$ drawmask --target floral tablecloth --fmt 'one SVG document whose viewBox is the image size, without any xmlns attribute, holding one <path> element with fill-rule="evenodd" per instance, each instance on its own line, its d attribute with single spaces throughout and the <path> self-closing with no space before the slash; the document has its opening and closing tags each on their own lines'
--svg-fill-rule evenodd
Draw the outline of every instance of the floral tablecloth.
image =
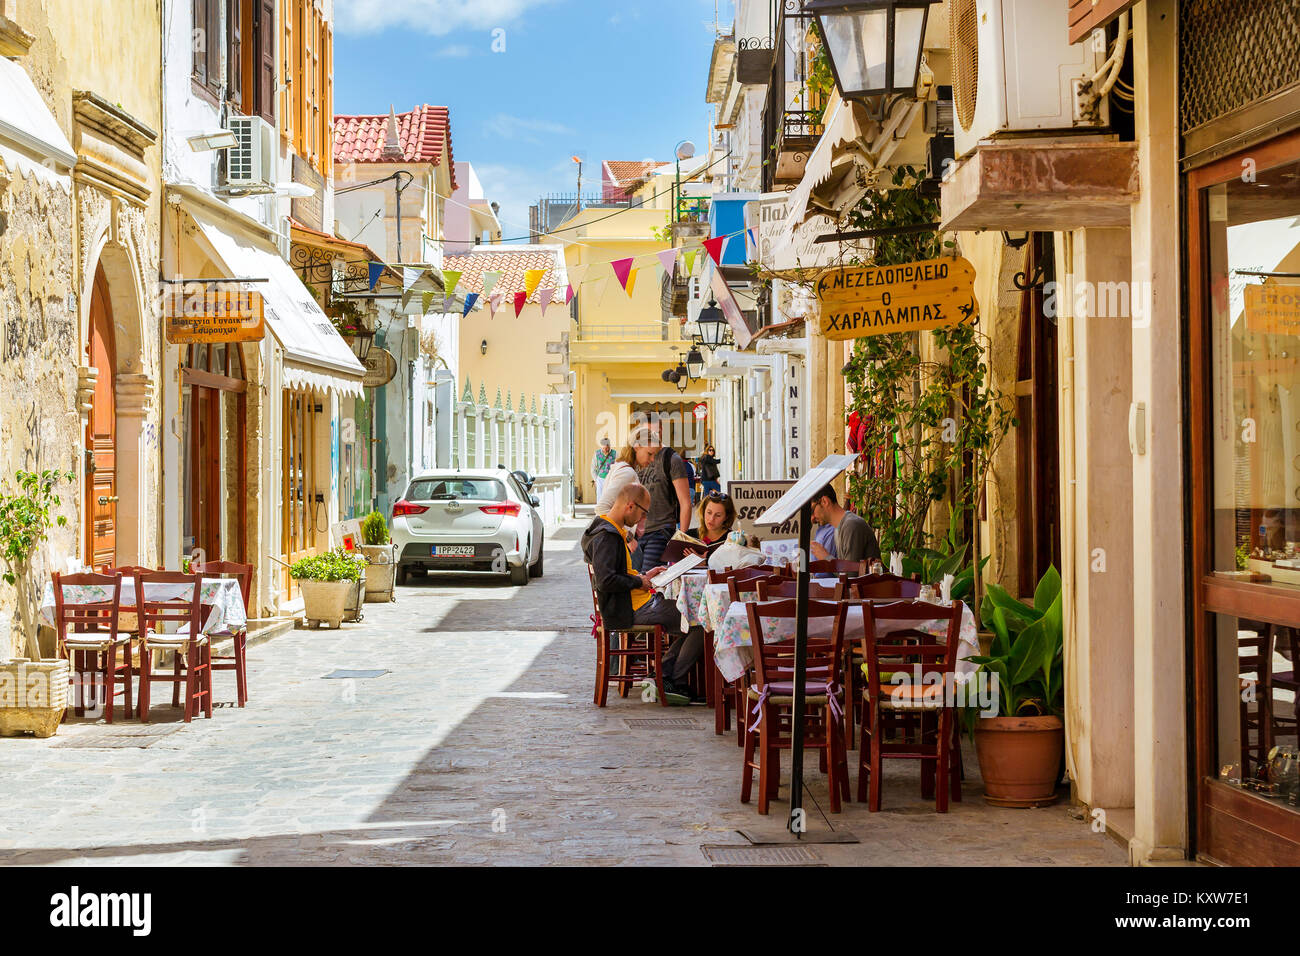
<svg viewBox="0 0 1300 956">
<path fill-rule="evenodd" d="M 710 624 L 703 616 L 702 602 L 705 589 L 708 585 L 707 571 L 693 571 L 685 574 L 673 581 L 663 589 L 665 598 L 676 603 L 683 619 L 683 632 L 694 626 L 703 626 L 706 630 L 711 630 Z"/>
<path fill-rule="evenodd" d="M 239 580 L 232 578 L 208 578 L 203 581 L 201 589 L 201 602 L 212 607 L 202 631 L 211 636 L 227 636 L 247 624 Z M 63 585 L 65 603 L 94 603 L 111 600 L 111 588 L 88 585 Z M 191 593 L 192 585 L 152 583 L 146 585 L 146 595 L 149 601 L 163 601 L 186 598 Z M 55 625 L 55 600 L 52 582 L 46 582 L 40 609 L 41 619 L 50 626 Z M 135 608 L 135 579 L 123 578 L 120 602 L 123 608 Z"/>
<path fill-rule="evenodd" d="M 729 681 L 741 678 L 752 662 L 752 643 L 745 601 L 736 601 L 723 611 L 720 627 L 714 628 L 714 661 L 724 678 Z M 980 655 L 976 624 L 969 607 L 963 604 L 956 677 L 963 684 L 978 666 L 967 658 Z M 762 625 L 766 643 L 774 643 L 794 639 L 796 622 L 792 619 L 766 619 Z M 948 624 L 941 620 L 924 622 L 902 621 L 877 624 L 877 633 L 916 628 L 935 635 L 943 634 Z M 861 607 L 850 607 L 846 622 L 846 641 L 860 640 L 864 625 Z M 815 637 L 829 635 L 833 626 L 833 618 L 811 619 L 808 634 Z"/>
</svg>

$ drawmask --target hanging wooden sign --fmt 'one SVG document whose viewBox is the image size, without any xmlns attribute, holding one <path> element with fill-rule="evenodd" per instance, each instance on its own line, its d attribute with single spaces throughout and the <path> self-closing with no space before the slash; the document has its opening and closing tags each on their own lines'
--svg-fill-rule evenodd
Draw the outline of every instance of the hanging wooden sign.
<svg viewBox="0 0 1300 956">
<path fill-rule="evenodd" d="M 383 348 L 372 347 L 362 361 L 366 371 L 362 384 L 366 388 L 376 388 L 381 387 L 392 381 L 396 374 L 398 366 L 395 356 L 389 351 Z"/>
<path fill-rule="evenodd" d="M 946 327 L 973 321 L 979 313 L 974 292 L 975 269 L 965 258 L 942 258 L 889 266 L 838 269 L 826 272 L 818 282 L 817 293 L 821 307 L 820 328 L 828 339 L 839 340 Z"/>
<path fill-rule="evenodd" d="M 240 289 L 221 289 L 208 286 L 196 288 L 197 282 L 174 287 L 165 298 L 165 333 L 167 341 L 172 344 L 212 343 L 258 341 L 265 337 L 264 300 L 259 292 Z"/>
</svg>

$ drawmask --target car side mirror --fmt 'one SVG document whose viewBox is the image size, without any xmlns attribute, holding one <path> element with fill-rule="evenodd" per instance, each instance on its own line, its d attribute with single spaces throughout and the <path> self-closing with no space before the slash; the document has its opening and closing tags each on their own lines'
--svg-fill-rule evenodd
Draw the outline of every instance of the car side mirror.
<svg viewBox="0 0 1300 956">
<path fill-rule="evenodd" d="M 540 506 L 541 503 L 539 498 L 535 495 L 529 494 L 529 502 L 531 506 L 535 508 Z"/>
</svg>

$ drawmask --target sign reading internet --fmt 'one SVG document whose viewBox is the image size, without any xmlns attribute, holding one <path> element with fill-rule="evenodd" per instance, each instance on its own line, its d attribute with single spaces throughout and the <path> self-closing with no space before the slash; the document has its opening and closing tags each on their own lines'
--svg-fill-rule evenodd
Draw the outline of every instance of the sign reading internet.
<svg viewBox="0 0 1300 956">
<path fill-rule="evenodd" d="M 778 500 L 794 485 L 795 481 L 755 481 L 739 480 L 727 482 L 727 489 L 736 509 L 736 520 L 732 529 L 742 531 L 748 535 L 756 535 L 762 538 L 775 538 L 780 539 L 797 538 L 799 533 L 799 521 L 797 515 L 777 528 L 767 526 L 759 527 L 756 522 L 770 506 Z"/>
<path fill-rule="evenodd" d="M 838 269 L 825 273 L 818 282 L 817 293 L 821 306 L 821 331 L 828 339 L 841 340 L 898 332 L 906 332 L 946 327 L 974 321 L 979 311 L 974 292 L 975 269 L 965 258 L 941 258 L 919 262 L 877 267 Z"/>
</svg>

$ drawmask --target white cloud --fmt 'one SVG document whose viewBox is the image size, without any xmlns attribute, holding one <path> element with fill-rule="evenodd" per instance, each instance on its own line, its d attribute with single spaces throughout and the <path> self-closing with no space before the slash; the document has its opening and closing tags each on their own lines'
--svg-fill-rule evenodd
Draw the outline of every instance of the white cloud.
<svg viewBox="0 0 1300 956">
<path fill-rule="evenodd" d="M 485 121 L 485 132 L 489 135 L 504 139 L 533 143 L 541 143 L 546 136 L 563 135 L 572 135 L 574 131 L 565 125 L 545 120 L 512 116 L 504 113 L 499 113 Z"/>
<path fill-rule="evenodd" d="M 461 44 L 455 44 L 443 48 L 435 52 L 433 55 L 438 58 L 464 58 L 472 55 L 472 51 L 468 46 Z"/>
<path fill-rule="evenodd" d="M 537 202 L 542 196 L 555 193 L 572 194 L 576 188 L 576 167 L 567 158 L 543 169 L 533 165 L 493 164 L 475 164 L 475 171 L 483 185 L 485 198 L 500 204 L 499 217 L 505 238 L 517 238 L 529 235 L 529 207 Z M 584 192 L 588 191 L 590 180 L 584 186 Z"/>
<path fill-rule="evenodd" d="M 440 37 L 461 29 L 489 30 L 508 25 L 531 9 L 551 4 L 555 0 L 336 0 L 335 11 L 338 32 L 347 33 L 376 33 L 393 27 L 415 30 Z"/>
</svg>

